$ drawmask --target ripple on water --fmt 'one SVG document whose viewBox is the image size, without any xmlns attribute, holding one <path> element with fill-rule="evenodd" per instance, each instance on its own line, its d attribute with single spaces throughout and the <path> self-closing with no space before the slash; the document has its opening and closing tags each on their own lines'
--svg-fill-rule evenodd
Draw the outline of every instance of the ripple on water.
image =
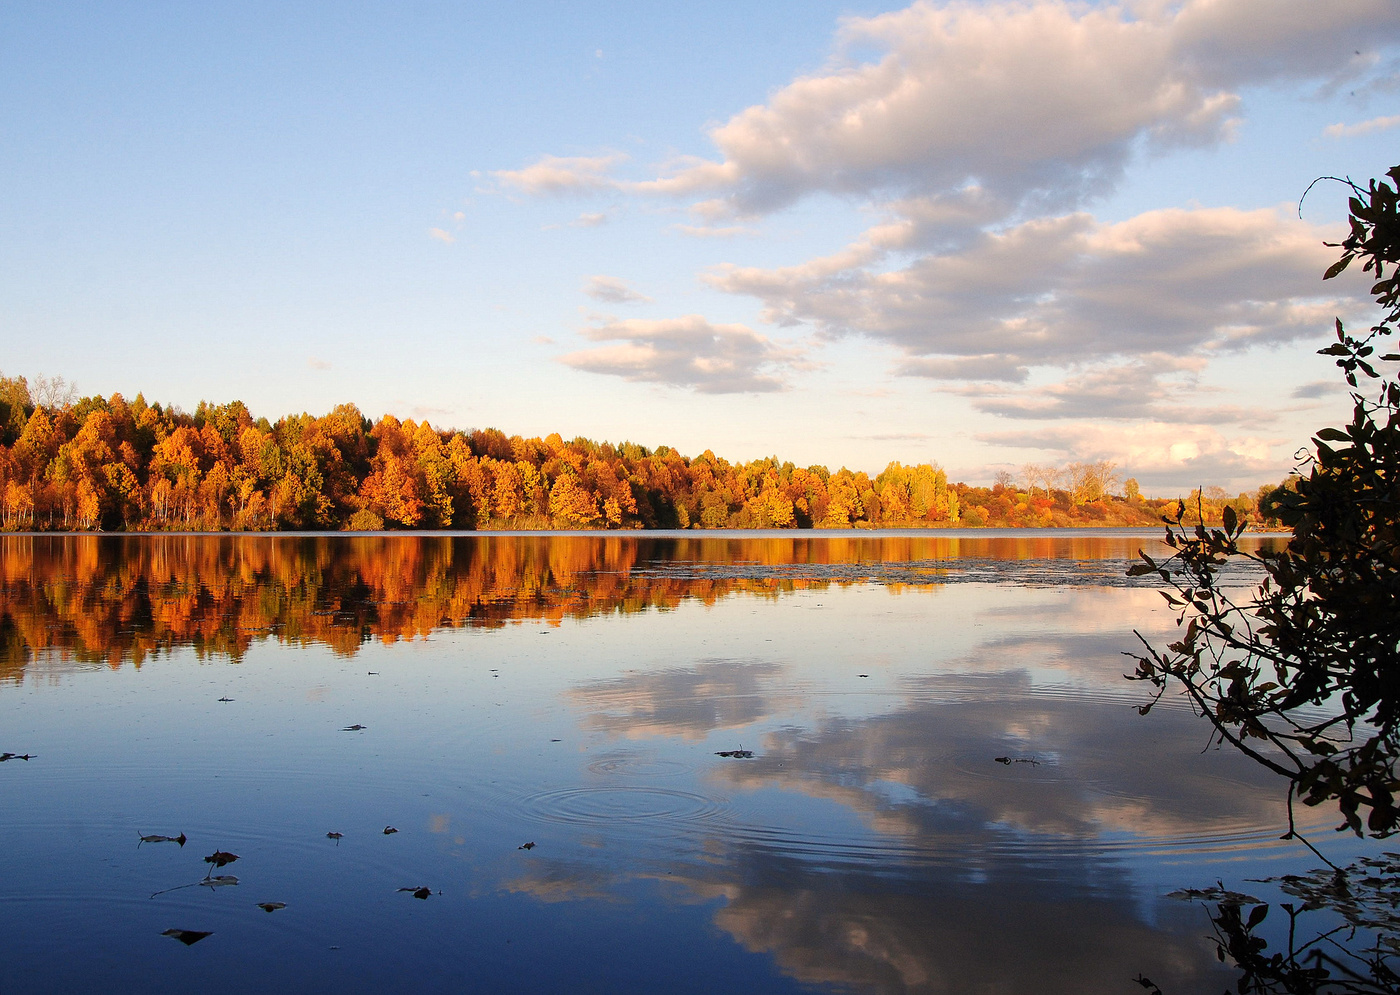
<svg viewBox="0 0 1400 995">
<path fill-rule="evenodd" d="M 642 785 L 610 785 L 559 789 L 535 793 L 524 797 L 517 803 L 524 817 L 547 823 L 600 829 L 610 827 L 624 828 L 629 832 L 642 831 L 664 835 L 680 834 L 696 827 L 718 822 L 726 811 L 726 805 L 704 795 L 683 790 Z"/>
<path fill-rule="evenodd" d="M 614 777 L 672 777 L 690 773 L 696 769 L 695 765 L 654 757 L 648 757 L 630 753 L 614 753 L 596 759 L 587 765 L 587 770 L 594 775 Z"/>
</svg>

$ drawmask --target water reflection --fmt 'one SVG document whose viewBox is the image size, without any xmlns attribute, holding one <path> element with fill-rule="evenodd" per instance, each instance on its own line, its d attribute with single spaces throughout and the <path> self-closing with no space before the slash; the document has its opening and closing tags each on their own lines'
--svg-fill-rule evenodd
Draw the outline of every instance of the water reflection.
<svg viewBox="0 0 1400 995">
<path fill-rule="evenodd" d="M 395 989 L 409 976 L 423 990 L 675 990 L 917 992 L 1131 992 L 1140 972 L 1171 993 L 1218 992 L 1228 984 L 1197 908 L 1162 897 L 1181 886 L 1274 874 L 1284 850 L 1279 786 L 1234 752 L 1207 751 L 1199 720 L 1168 702 L 1142 720 L 1121 674 L 1129 626 L 1170 626 L 1156 593 L 1120 582 L 1139 536 L 1064 543 L 917 536 L 842 540 L 656 537 L 10 539 L 0 543 L 9 682 L 0 686 L 0 727 L 37 761 L 0 770 L 0 830 L 10 842 L 0 880 L 0 973 L 21 987 L 136 987 L 181 991 L 196 954 L 209 988 Z M 239 853 L 239 888 L 183 890 L 149 900 L 217 847 Z M 132 848 L 137 832 L 188 832 L 192 846 Z M 27 678 L 62 656 L 95 664 L 50 682 Z M 189 952 L 160 935 L 170 926 L 214 932 Z M 83 957 L 96 934 L 103 950 L 131 951 L 93 966 Z M 435 889 L 422 904 L 396 892 L 410 883 Z M 268 898 L 288 903 L 272 917 L 251 904 Z M 743 745 L 752 758 L 715 756 Z"/>
<path fill-rule="evenodd" d="M 15 677 L 33 655 L 51 650 L 70 661 L 115 665 L 189 645 L 201 654 L 241 658 L 255 641 L 268 638 L 299 645 L 321 643 L 351 655 L 366 641 L 412 640 L 443 628 L 582 618 L 603 613 L 673 608 L 685 598 L 711 602 L 738 593 L 771 595 L 815 585 L 876 581 L 896 586 L 1014 578 L 1019 583 L 1123 583 L 1121 564 L 1153 538 L 1131 535 L 1068 538 L 1049 536 L 921 536 L 660 538 L 651 536 L 574 537 L 564 541 L 545 536 L 448 537 L 440 536 L 299 537 L 291 536 L 0 536 L 0 677 Z"/>
</svg>

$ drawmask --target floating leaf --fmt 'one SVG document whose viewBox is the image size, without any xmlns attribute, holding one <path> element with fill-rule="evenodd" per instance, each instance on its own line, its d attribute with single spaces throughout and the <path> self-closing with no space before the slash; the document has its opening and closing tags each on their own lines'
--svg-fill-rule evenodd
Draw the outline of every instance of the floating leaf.
<svg viewBox="0 0 1400 995">
<path fill-rule="evenodd" d="M 536 847 L 536 843 L 532 841 L 521 845 L 516 849 L 523 850 L 530 850 Z"/>
<path fill-rule="evenodd" d="M 341 731 L 361 731 L 367 729 L 366 726 L 357 723 L 343 728 Z"/>
<path fill-rule="evenodd" d="M 333 831 L 327 833 L 325 837 L 339 841 L 343 837 L 343 833 Z"/>
<path fill-rule="evenodd" d="M 185 845 L 187 838 L 183 832 L 177 837 L 156 834 L 140 836 L 140 843 L 155 843 L 172 842 L 177 843 L 181 848 Z"/>
<path fill-rule="evenodd" d="M 1033 758 L 1025 757 L 1011 757 L 1007 756 L 993 758 L 995 762 L 1008 766 L 1014 763 L 1028 763 L 1034 766 L 1039 765 L 1039 761 Z"/>
<path fill-rule="evenodd" d="M 238 855 L 228 852 L 216 850 L 214 853 L 204 858 L 204 862 L 211 864 L 216 868 L 221 868 L 239 859 Z"/>
<path fill-rule="evenodd" d="M 256 906 L 269 913 L 282 909 L 286 907 L 285 903 L 281 902 L 260 902 Z"/>
<path fill-rule="evenodd" d="M 0 762 L 7 761 L 13 759 L 19 759 L 27 761 L 33 758 L 29 754 L 19 755 L 9 752 L 0 753 Z"/>
<path fill-rule="evenodd" d="M 858 677 L 861 678 L 869 678 L 870 674 L 859 674 Z"/>
<path fill-rule="evenodd" d="M 216 700 L 222 703 L 227 703 L 235 700 L 227 697 L 222 697 Z"/>
<path fill-rule="evenodd" d="M 719 751 L 714 755 L 729 758 L 738 758 L 740 759 L 751 758 L 754 756 L 753 751 L 742 749 L 727 751 Z"/>
<path fill-rule="evenodd" d="M 421 886 L 416 888 L 410 887 L 402 887 L 396 890 L 399 892 L 409 892 L 416 898 L 422 900 L 426 900 L 429 896 L 433 894 L 430 888 Z"/>
<path fill-rule="evenodd" d="M 391 826 L 386 826 L 382 831 L 384 835 L 389 835 L 393 834 L 398 833 L 397 829 Z"/>
<path fill-rule="evenodd" d="M 198 883 L 203 886 L 214 888 L 218 887 L 235 886 L 239 883 L 239 879 L 235 876 L 231 875 L 219 875 L 204 878 Z"/>
<path fill-rule="evenodd" d="M 213 931 L 195 931 L 171 928 L 163 931 L 161 935 L 171 937 L 188 946 L 193 944 L 211 935 Z"/>
</svg>

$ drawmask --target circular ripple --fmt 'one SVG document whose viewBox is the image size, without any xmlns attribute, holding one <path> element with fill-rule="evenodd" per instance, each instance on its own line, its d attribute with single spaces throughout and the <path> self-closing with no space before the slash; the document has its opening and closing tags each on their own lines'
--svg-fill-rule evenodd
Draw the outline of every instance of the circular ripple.
<svg viewBox="0 0 1400 995">
<path fill-rule="evenodd" d="M 527 815 L 546 822 L 594 827 L 611 826 L 644 827 L 655 830 L 678 829 L 715 819 L 723 810 L 721 804 L 702 795 L 679 790 L 638 786 L 605 786 L 607 787 L 562 789 L 531 795 L 522 800 L 521 806 Z"/>
<path fill-rule="evenodd" d="M 662 777 L 675 776 L 690 772 L 694 767 L 677 761 L 623 754 L 601 757 L 587 765 L 587 770 L 593 774 L 611 776 Z"/>
</svg>

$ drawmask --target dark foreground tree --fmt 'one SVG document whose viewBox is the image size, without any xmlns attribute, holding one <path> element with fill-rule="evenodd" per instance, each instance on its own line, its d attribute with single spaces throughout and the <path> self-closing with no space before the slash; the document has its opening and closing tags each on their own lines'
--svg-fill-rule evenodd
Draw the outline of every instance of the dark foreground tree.
<svg viewBox="0 0 1400 995">
<path fill-rule="evenodd" d="M 1174 555 L 1159 562 L 1143 552 L 1131 575 L 1160 574 L 1182 633 L 1163 650 L 1143 638 L 1133 678 L 1154 684 L 1157 694 L 1139 710 L 1145 715 L 1169 688 L 1181 688 L 1219 737 L 1288 780 L 1289 832 L 1294 838 L 1293 804 L 1337 804 L 1344 819 L 1338 828 L 1382 838 L 1400 831 L 1400 784 L 1395 773 L 1400 750 L 1400 440 L 1400 387 L 1394 366 L 1400 355 L 1383 349 L 1400 318 L 1399 165 L 1364 189 L 1351 184 L 1351 230 L 1324 279 L 1332 279 L 1357 260 L 1375 278 L 1370 292 L 1381 308 L 1380 320 L 1358 339 L 1336 321 L 1336 342 L 1320 352 L 1335 358 L 1353 393 L 1351 424 L 1319 431 L 1293 485 L 1270 494 L 1268 511 L 1293 531 L 1282 551 L 1249 551 L 1238 544 L 1246 523 L 1227 508 L 1222 529 L 1183 527 L 1184 504 L 1165 532 Z M 1208 900 L 1218 953 L 1241 969 L 1237 992 L 1324 995 L 1400 992 L 1400 977 L 1391 967 L 1400 950 L 1400 854 L 1282 879 L 1282 890 L 1302 901 L 1279 905 L 1288 918 L 1287 948 L 1272 951 L 1256 932 L 1270 912 L 1267 904 L 1220 888 L 1178 893 L 1178 897 Z M 1252 593 L 1236 600 L 1226 568 L 1251 561 L 1264 577 Z M 1299 918 L 1320 911 L 1334 919 L 1315 932 L 1303 928 Z M 1137 979 L 1148 992 L 1158 991 L 1149 979 Z"/>
<path fill-rule="evenodd" d="M 1178 685 L 1213 725 L 1218 736 L 1289 780 L 1290 832 L 1294 798 L 1311 805 L 1336 802 L 1351 831 L 1385 837 L 1400 828 L 1396 763 L 1400 750 L 1400 548 L 1396 517 L 1400 504 L 1400 387 L 1392 365 L 1400 356 L 1379 352 L 1400 318 L 1400 218 L 1396 216 L 1400 166 L 1388 172 L 1391 184 L 1372 180 L 1366 189 L 1352 185 L 1350 234 L 1339 246 L 1343 253 L 1323 278 L 1334 278 L 1356 260 L 1375 277 L 1371 293 L 1383 310 L 1379 322 L 1358 339 L 1336 322 L 1337 342 L 1321 353 L 1334 356 L 1353 392 L 1354 410 L 1349 426 L 1319 430 L 1293 490 L 1279 490 L 1275 500 L 1278 516 L 1293 532 L 1284 550 L 1257 553 L 1238 546 L 1246 523 L 1227 510 L 1223 529 L 1182 527 L 1183 507 L 1165 537 L 1176 553 L 1160 563 L 1144 553 L 1131 574 L 1158 573 L 1169 586 L 1166 599 L 1180 614 L 1181 638 L 1161 650 L 1144 639 L 1133 678 L 1155 684 L 1157 696 L 1140 710 L 1145 714 L 1167 689 Z M 1261 567 L 1265 577 L 1249 597 L 1234 600 L 1221 575 L 1222 567 L 1241 558 Z"/>
</svg>

